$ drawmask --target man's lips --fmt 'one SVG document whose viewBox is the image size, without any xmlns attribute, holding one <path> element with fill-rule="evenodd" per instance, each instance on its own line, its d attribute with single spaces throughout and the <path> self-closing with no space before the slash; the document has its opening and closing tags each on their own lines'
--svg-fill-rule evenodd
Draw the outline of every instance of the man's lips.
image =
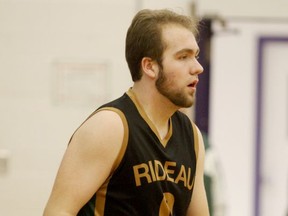
<svg viewBox="0 0 288 216">
<path fill-rule="evenodd" d="M 196 89 L 196 87 L 199 81 L 197 80 L 195 80 L 189 84 L 188 87 L 195 89 Z"/>
</svg>

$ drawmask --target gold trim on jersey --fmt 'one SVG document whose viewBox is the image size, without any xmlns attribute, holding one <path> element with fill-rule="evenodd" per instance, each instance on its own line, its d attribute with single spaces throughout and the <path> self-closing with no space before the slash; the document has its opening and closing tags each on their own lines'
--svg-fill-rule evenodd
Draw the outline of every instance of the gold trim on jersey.
<svg viewBox="0 0 288 216">
<path fill-rule="evenodd" d="M 195 164 L 197 168 L 198 161 L 199 149 L 199 136 L 197 127 L 195 123 L 191 121 L 192 127 L 192 132 L 194 135 L 194 149 L 196 160 L 196 164 Z M 196 177 L 196 171 L 195 173 L 192 185 L 194 186 Z"/>
<path fill-rule="evenodd" d="M 198 161 L 199 145 L 199 138 L 197 126 L 192 122 L 191 122 L 193 130 L 192 132 L 194 133 L 194 148 L 196 159 L 196 164 Z"/>
<path fill-rule="evenodd" d="M 132 92 L 131 87 L 126 93 L 131 99 L 135 105 L 142 118 L 143 118 L 152 130 L 154 133 L 156 135 L 163 146 L 166 147 L 167 144 L 172 135 L 172 121 L 170 117 L 169 119 L 169 125 L 168 132 L 163 140 L 161 137 L 153 122 L 150 119 L 142 107 L 133 91 Z"/>
<path fill-rule="evenodd" d="M 128 137 L 129 133 L 128 124 L 125 116 L 123 112 L 120 110 L 116 108 L 112 107 L 105 107 L 98 110 L 96 111 L 98 112 L 103 110 L 107 110 L 115 112 L 119 115 L 122 121 L 124 129 L 124 135 L 120 151 L 115 160 L 113 164 L 111 172 L 108 179 L 105 182 L 99 189 L 96 194 L 96 200 L 94 214 L 96 216 L 103 216 L 105 207 L 107 189 L 109 181 L 112 176 L 113 172 L 116 170 L 124 156 L 128 143 Z"/>
</svg>

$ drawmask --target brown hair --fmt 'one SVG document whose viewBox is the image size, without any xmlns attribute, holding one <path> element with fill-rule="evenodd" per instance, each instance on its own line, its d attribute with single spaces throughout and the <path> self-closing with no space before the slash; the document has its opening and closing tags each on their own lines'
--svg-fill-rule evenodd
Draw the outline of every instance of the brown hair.
<svg viewBox="0 0 288 216">
<path fill-rule="evenodd" d="M 164 25 L 171 24 L 175 24 L 180 25 L 190 30 L 196 37 L 198 33 L 197 28 L 197 21 L 191 17 L 183 15 L 178 14 L 172 11 L 166 9 L 158 10 L 153 10 L 145 9 L 138 12 L 135 16 L 127 32 L 126 39 L 126 48 L 125 52 L 126 56 L 126 60 L 128 64 L 133 81 L 140 80 L 142 76 L 141 67 L 141 61 L 143 57 L 149 57 L 156 61 L 161 67 L 162 59 L 162 54 L 165 49 L 165 45 L 161 39 L 162 27 Z"/>
</svg>

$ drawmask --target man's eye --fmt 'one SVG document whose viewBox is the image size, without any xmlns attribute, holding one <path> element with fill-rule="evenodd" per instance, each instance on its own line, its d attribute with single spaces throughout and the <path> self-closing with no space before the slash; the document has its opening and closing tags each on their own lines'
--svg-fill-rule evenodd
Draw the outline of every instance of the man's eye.
<svg viewBox="0 0 288 216">
<path fill-rule="evenodd" d="M 182 60 L 185 60 L 188 56 L 187 55 L 184 55 L 180 56 L 181 61 Z"/>
</svg>

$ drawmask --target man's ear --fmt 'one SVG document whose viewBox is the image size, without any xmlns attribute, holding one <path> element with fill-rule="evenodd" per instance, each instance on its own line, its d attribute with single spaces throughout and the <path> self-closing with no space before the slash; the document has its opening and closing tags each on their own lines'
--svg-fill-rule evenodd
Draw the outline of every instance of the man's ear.
<svg viewBox="0 0 288 216">
<path fill-rule="evenodd" d="M 152 79 L 156 77 L 158 72 L 158 66 L 156 62 L 150 58 L 148 57 L 144 57 L 141 62 L 141 66 L 143 73 L 145 73 L 148 77 L 152 78 Z"/>
</svg>

